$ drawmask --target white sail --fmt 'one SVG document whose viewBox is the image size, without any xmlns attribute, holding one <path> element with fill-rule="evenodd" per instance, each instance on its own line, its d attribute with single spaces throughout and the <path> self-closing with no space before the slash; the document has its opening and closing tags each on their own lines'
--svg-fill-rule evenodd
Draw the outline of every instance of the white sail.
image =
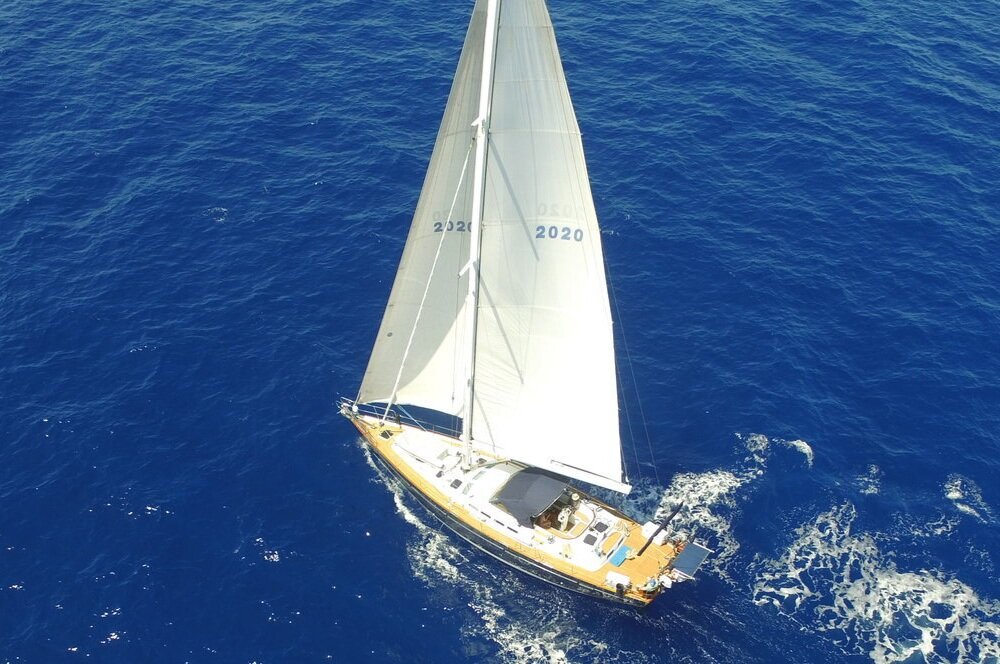
<svg viewBox="0 0 1000 664">
<path fill-rule="evenodd" d="M 487 165 L 475 362 L 475 394 L 471 430 L 476 445 L 532 465 L 620 491 L 630 490 L 623 482 L 612 327 L 600 236 L 580 136 L 548 12 L 542 0 L 502 0 L 500 13 Z"/>
<path fill-rule="evenodd" d="M 458 273 L 468 261 L 472 176 L 472 160 L 467 158 L 475 131 L 471 124 L 477 118 L 484 35 L 485 11 L 478 3 L 474 11 L 418 203 L 395 280 L 359 394 L 359 401 L 410 404 L 462 417 L 466 362 L 462 315 L 468 284 Z M 450 222 L 447 216 L 455 203 Z"/>
<path fill-rule="evenodd" d="M 480 291 L 475 320 L 474 383 L 471 428 L 474 447 L 597 485 L 628 492 L 622 471 L 612 327 L 600 237 L 579 131 L 544 0 L 501 0 L 486 160 L 479 276 Z M 479 111 L 487 0 L 478 0 L 398 272 L 359 395 L 359 401 L 416 405 L 464 418 L 469 339 L 464 323 L 468 280 L 470 228 L 474 177 L 471 150 Z M 447 217 L 454 201 L 450 232 Z"/>
</svg>

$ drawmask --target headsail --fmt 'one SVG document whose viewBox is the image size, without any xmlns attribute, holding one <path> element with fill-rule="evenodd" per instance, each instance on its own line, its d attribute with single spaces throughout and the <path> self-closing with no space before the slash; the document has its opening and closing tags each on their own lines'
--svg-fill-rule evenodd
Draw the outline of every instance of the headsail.
<svg viewBox="0 0 1000 664">
<path fill-rule="evenodd" d="M 543 0 L 502 0 L 491 118 L 481 262 L 481 293 L 478 315 L 474 404 L 472 422 L 474 441 L 520 461 L 623 492 L 630 488 L 623 483 L 612 325 L 600 237 L 580 135 L 548 13 Z"/>
<path fill-rule="evenodd" d="M 358 401 L 409 404 L 459 416 L 464 413 L 465 354 L 463 340 L 462 314 L 467 288 L 467 279 L 457 276 L 468 260 L 472 178 L 467 174 L 472 162 L 466 160 L 475 133 L 471 123 L 477 118 L 485 20 L 485 2 L 474 11 L 430 162 L 396 277 L 361 387 Z M 412 333 L 412 342 L 404 364 L 403 357 Z M 418 310 L 423 299 L 425 308 L 418 318 Z M 454 211 L 449 222 L 448 215 L 454 201 Z M 434 266 L 439 244 L 441 251 Z"/>
</svg>

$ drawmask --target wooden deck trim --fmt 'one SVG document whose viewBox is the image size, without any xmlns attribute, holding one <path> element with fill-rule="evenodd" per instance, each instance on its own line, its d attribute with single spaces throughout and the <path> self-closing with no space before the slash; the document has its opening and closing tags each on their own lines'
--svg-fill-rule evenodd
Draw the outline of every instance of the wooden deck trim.
<svg viewBox="0 0 1000 664">
<path fill-rule="evenodd" d="M 570 563 L 564 558 L 526 546 L 517 540 L 486 526 L 480 518 L 424 480 L 422 476 L 392 448 L 392 441 L 403 429 L 397 426 L 371 425 L 358 416 L 350 418 L 369 445 L 375 448 L 383 459 L 387 462 L 415 488 L 430 500 L 462 522 L 482 535 L 529 559 L 579 581 L 600 589 L 605 592 L 614 592 L 605 583 L 606 574 L 611 571 L 631 577 L 634 586 L 624 594 L 630 598 L 647 604 L 655 598 L 637 590 L 649 577 L 656 577 L 677 554 L 670 544 L 651 546 L 641 558 L 627 559 L 619 568 L 607 562 L 595 571 L 591 572 Z M 616 515 L 627 520 L 630 525 L 622 542 L 636 551 L 645 543 L 639 524 L 616 510 L 609 508 Z M 385 431 L 391 432 L 390 438 L 384 438 L 381 434 Z"/>
</svg>

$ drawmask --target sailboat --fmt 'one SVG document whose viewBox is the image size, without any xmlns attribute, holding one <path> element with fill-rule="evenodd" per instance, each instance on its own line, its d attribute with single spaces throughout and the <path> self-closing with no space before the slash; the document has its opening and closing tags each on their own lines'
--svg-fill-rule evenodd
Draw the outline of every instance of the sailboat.
<svg viewBox="0 0 1000 664">
<path fill-rule="evenodd" d="M 710 551 L 660 522 L 639 523 L 580 487 L 630 492 L 622 461 L 612 322 L 600 235 L 580 134 L 545 0 L 478 0 L 475 4 L 457 70 L 391 293 L 357 398 L 341 400 L 340 412 L 356 426 L 373 455 L 434 515 L 461 538 L 507 564 L 556 586 L 633 606 L 644 606 L 677 582 L 689 580 Z"/>
</svg>

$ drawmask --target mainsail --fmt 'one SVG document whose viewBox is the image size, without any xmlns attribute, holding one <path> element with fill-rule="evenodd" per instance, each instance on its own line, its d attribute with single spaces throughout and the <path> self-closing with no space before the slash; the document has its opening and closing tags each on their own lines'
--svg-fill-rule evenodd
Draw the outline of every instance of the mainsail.
<svg viewBox="0 0 1000 664">
<path fill-rule="evenodd" d="M 612 327 L 600 237 L 580 135 L 544 0 L 503 0 L 500 4 L 482 222 L 479 301 L 477 310 L 473 406 L 463 404 L 466 374 L 463 318 L 468 279 L 458 275 L 468 261 L 469 233 L 448 229 L 447 212 L 456 200 L 450 227 L 468 229 L 472 195 L 469 148 L 474 138 L 483 50 L 486 0 L 477 3 L 401 264 L 361 390 L 360 401 L 409 404 L 470 418 L 474 447 L 604 487 L 628 492 L 622 473 Z"/>
</svg>

